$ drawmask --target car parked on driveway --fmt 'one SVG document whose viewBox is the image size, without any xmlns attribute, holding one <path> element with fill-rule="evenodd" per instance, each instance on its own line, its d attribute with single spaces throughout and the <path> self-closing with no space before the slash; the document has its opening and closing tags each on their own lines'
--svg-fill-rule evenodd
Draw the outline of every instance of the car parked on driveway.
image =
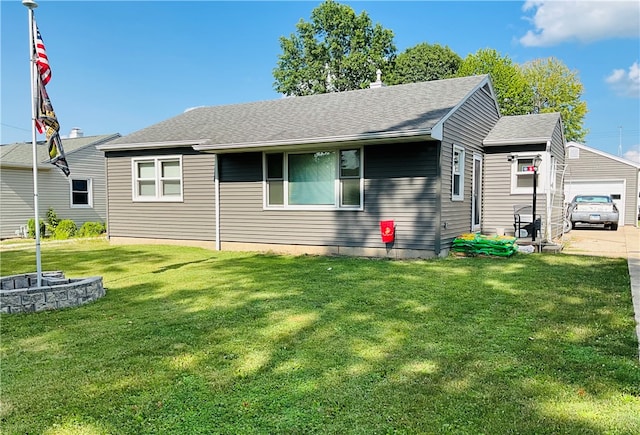
<svg viewBox="0 0 640 435">
<path fill-rule="evenodd" d="M 569 218 L 573 229 L 577 223 L 596 224 L 604 224 L 605 228 L 609 228 L 614 231 L 618 229 L 619 212 L 611 197 L 607 195 L 576 195 L 569 206 Z"/>
</svg>

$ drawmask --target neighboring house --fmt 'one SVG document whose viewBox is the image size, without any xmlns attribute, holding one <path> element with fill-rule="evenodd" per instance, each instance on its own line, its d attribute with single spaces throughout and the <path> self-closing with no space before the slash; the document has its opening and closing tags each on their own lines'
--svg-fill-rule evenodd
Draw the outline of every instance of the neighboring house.
<svg viewBox="0 0 640 435">
<path fill-rule="evenodd" d="M 575 142 L 568 142 L 566 146 L 567 166 L 564 183 L 565 202 L 570 202 L 574 196 L 581 194 L 611 195 L 619 211 L 619 225 L 629 225 L 638 226 L 638 222 L 640 186 L 640 164 L 603 152 Z"/>
<path fill-rule="evenodd" d="M 120 137 L 119 133 L 107 135 L 67 138 L 62 140 L 71 173 L 69 177 L 65 176 L 60 169 L 48 163 L 48 151 L 45 142 L 37 142 L 39 215 L 41 219 L 46 219 L 48 209 L 52 207 L 60 219 L 71 219 L 79 226 L 88 221 L 96 221 L 107 222 L 104 154 L 96 149 L 97 145 L 103 144 Z M 0 198 L 0 239 L 16 237 L 20 234 L 20 228 L 26 226 L 27 221 L 34 217 L 33 166 L 32 143 L 18 143 L 0 146 L 0 179 L 1 183 Z"/>
<path fill-rule="evenodd" d="M 514 205 L 533 205 L 533 181 L 534 173 L 528 169 L 534 164 L 534 159 L 539 158 L 538 175 L 536 186 L 536 213 L 541 218 L 541 235 L 543 239 L 551 240 L 561 235 L 563 228 L 563 200 L 562 177 L 565 160 L 563 127 L 559 113 L 540 114 L 502 117 L 484 140 L 485 154 L 484 171 L 485 169 L 483 230 L 490 233 L 493 228 L 504 228 L 508 234 L 514 234 Z"/>
<path fill-rule="evenodd" d="M 483 230 L 493 234 L 500 220 L 483 226 L 482 182 L 496 175 L 483 169 L 486 148 L 483 143 L 501 117 L 489 76 L 484 75 L 386 87 L 374 84 L 369 89 L 225 106 L 197 108 L 99 147 L 107 158 L 109 238 L 114 242 L 165 242 L 202 245 L 224 250 L 270 250 L 280 252 L 382 256 L 400 258 L 446 256 L 454 239 L 462 233 Z M 380 221 L 395 221 L 395 242 L 386 244 L 381 241 Z M 526 150 L 529 143 L 538 148 L 537 141 L 514 143 Z M 505 210 L 508 215 L 514 205 L 505 203 Z"/>
</svg>

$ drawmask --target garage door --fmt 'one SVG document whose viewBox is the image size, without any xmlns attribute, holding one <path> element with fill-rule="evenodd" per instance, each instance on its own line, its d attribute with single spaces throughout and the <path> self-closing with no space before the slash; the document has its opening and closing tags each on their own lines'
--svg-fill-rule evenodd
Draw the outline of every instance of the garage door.
<svg viewBox="0 0 640 435">
<path fill-rule="evenodd" d="M 619 225 L 624 225 L 625 195 L 625 180 L 607 180 L 599 181 L 595 180 L 583 181 L 577 181 L 565 180 L 565 200 L 570 201 L 577 195 L 611 195 L 619 211 Z"/>
</svg>

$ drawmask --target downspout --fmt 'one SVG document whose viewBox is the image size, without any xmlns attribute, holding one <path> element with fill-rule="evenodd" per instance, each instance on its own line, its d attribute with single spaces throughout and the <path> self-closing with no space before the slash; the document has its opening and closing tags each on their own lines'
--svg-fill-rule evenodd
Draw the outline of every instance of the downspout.
<svg viewBox="0 0 640 435">
<path fill-rule="evenodd" d="M 440 139 L 437 146 L 437 157 L 435 188 L 435 194 L 437 207 L 436 208 L 435 223 L 434 246 L 434 251 L 436 256 L 440 256 L 442 244 L 442 218 L 441 214 L 442 208 L 442 181 L 441 177 L 442 155 L 442 143 Z"/>
<path fill-rule="evenodd" d="M 220 232 L 220 196 L 219 175 L 218 154 L 214 154 L 214 180 L 215 202 L 215 239 L 216 237 L 215 245 L 215 249 L 220 252 L 221 249 Z"/>
<path fill-rule="evenodd" d="M 108 159 L 105 152 L 103 153 L 104 157 L 104 172 L 105 194 L 105 210 L 106 216 L 105 220 L 106 232 L 106 236 L 107 240 L 110 240 L 110 236 L 109 213 L 109 201 L 110 195 L 108 194 L 109 190 L 109 178 L 108 163 Z"/>
</svg>

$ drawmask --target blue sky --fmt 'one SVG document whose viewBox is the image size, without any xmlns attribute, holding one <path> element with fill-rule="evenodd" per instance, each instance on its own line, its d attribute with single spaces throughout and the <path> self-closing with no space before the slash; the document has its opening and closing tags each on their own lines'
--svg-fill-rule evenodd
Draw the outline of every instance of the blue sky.
<svg viewBox="0 0 640 435">
<path fill-rule="evenodd" d="M 61 125 L 62 136 L 79 126 L 86 135 L 117 133 L 125 135 L 179 114 L 189 108 L 206 105 L 220 105 L 281 98 L 274 90 L 272 73 L 280 53 L 279 37 L 294 34 L 298 20 L 309 21 L 311 12 L 321 1 L 230 1 L 226 2 L 206 1 L 182 2 L 158 1 L 61 1 L 41 0 L 35 14 L 50 59 L 52 78 L 47 88 Z M 584 126 L 590 131 L 585 144 L 606 152 L 640 162 L 640 3 L 636 1 L 447 1 L 342 1 L 359 13 L 366 10 L 372 20 L 393 31 L 398 52 L 422 42 L 446 45 L 462 57 L 483 48 L 492 48 L 519 64 L 538 58 L 556 57 L 577 74 L 584 87 L 583 98 L 589 107 Z M 0 84 L 0 143 L 31 141 L 30 113 L 28 14 L 20 0 L 0 0 L 1 47 Z"/>
</svg>

